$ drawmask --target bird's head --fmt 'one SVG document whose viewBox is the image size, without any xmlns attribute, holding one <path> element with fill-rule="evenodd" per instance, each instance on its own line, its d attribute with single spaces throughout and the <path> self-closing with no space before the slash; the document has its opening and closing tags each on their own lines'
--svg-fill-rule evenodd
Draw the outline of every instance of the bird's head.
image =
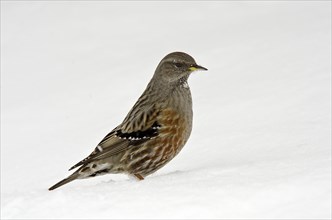
<svg viewBox="0 0 332 220">
<path fill-rule="evenodd" d="M 186 80 L 192 72 L 199 70 L 207 70 L 207 68 L 197 65 L 194 59 L 189 55 L 185 53 L 181 52 L 174 52 L 165 56 L 161 61 L 156 69 L 154 77 L 157 77 L 158 79 L 163 81 L 167 83 L 173 83 L 178 81 L 184 79 Z"/>
</svg>

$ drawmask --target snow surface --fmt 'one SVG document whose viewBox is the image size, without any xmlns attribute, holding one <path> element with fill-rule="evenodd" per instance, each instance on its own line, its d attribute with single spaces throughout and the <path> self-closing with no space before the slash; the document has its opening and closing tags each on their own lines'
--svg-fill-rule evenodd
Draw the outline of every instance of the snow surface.
<svg viewBox="0 0 332 220">
<path fill-rule="evenodd" d="M 47 219 L 76 218 L 255 218 L 310 218 L 314 219 L 331 218 L 331 1 L 255 1 L 149 2 L 65 1 L 47 2 L 1 1 L 1 218 Z M 210 71 L 194 73 L 189 80 L 194 101 L 194 124 L 191 138 L 181 153 L 165 167 L 140 183 L 123 175 L 112 175 L 77 181 L 51 192 L 46 189 L 69 174 L 67 169 L 90 153 L 98 142 L 122 120 L 146 86 L 160 60 L 167 54 L 174 51 L 184 51 L 192 55 L 200 65 L 207 67 Z"/>
</svg>

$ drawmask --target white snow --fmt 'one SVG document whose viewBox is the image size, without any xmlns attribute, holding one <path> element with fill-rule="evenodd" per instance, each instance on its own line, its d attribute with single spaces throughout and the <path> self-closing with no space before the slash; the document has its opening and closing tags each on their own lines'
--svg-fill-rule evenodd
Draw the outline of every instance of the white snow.
<svg viewBox="0 0 332 220">
<path fill-rule="evenodd" d="M 284 218 L 318 219 L 331 217 L 331 1 L 185 1 L 181 2 L 87 1 L 1 1 L 1 218 L 37 219 L 161 218 Z M 70 174 L 67 170 L 90 153 L 101 139 L 112 129 L 120 123 L 146 86 L 160 60 L 167 54 L 174 51 L 183 51 L 192 55 L 200 65 L 207 67 L 210 71 L 194 73 L 189 80 L 194 104 L 194 125 L 191 137 L 181 153 L 161 170 L 142 181 L 133 180 L 124 175 L 108 175 L 91 179 L 75 181 L 52 192 L 46 190 L 52 185 Z"/>
</svg>

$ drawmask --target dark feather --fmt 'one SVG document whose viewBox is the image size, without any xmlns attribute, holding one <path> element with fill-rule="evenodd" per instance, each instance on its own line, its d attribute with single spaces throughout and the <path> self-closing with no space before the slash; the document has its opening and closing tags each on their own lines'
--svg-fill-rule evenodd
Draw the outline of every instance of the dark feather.
<svg viewBox="0 0 332 220">
<path fill-rule="evenodd" d="M 68 177 L 62 180 L 51 187 L 50 186 L 49 191 L 53 190 L 72 181 L 78 178 L 79 176 L 78 172 L 76 170 L 76 172 L 72 174 Z"/>
</svg>

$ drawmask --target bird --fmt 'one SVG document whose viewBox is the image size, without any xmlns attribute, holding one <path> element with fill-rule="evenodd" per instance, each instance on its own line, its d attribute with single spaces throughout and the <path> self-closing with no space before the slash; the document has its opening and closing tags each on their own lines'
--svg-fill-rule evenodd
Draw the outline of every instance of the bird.
<svg viewBox="0 0 332 220">
<path fill-rule="evenodd" d="M 172 52 L 164 57 L 158 65 L 151 79 L 143 93 L 126 116 L 123 121 L 103 138 L 94 149 L 92 153 L 69 169 L 69 171 L 77 168 L 77 170 L 67 177 L 49 188 L 49 190 L 53 190 L 76 179 L 82 179 L 107 174 L 113 174 L 122 173 L 133 177 L 138 180 L 144 180 L 145 177 L 155 172 L 161 168 L 174 158 L 181 150 L 188 140 L 192 130 L 193 113 L 192 106 L 192 98 L 189 86 L 187 81 L 192 72 L 200 70 L 206 71 L 206 68 L 197 64 L 193 57 L 183 52 Z"/>
</svg>

